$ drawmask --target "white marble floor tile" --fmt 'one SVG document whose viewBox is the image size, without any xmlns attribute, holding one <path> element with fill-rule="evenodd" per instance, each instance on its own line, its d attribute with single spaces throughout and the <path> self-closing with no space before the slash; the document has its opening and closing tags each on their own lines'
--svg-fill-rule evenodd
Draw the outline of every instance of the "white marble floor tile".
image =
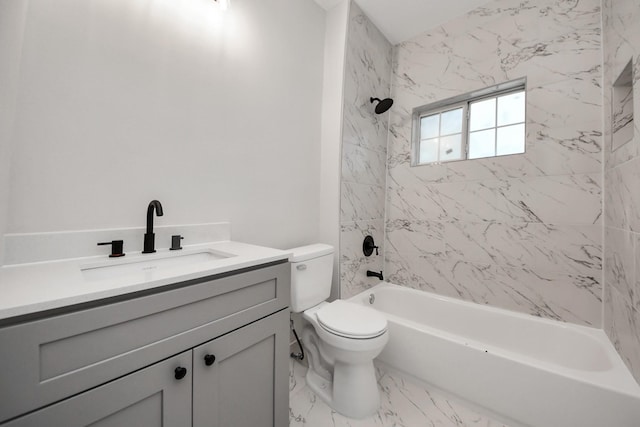
<svg viewBox="0 0 640 427">
<path fill-rule="evenodd" d="M 306 370 L 307 369 L 305 365 L 290 358 L 289 369 L 289 393 L 290 397 L 296 394 L 303 389 L 306 388 L 306 382 L 305 378 Z"/>
<path fill-rule="evenodd" d="M 290 385 L 295 384 L 290 390 L 290 426 L 325 427 L 465 427 L 508 427 L 507 425 L 490 418 L 440 393 L 426 388 L 422 385 L 404 378 L 397 374 L 386 372 L 381 368 L 377 369 L 379 390 L 381 390 L 381 406 L 378 412 L 371 417 L 361 420 L 350 419 L 335 412 L 306 386 L 300 387 L 304 382 L 305 367 L 295 361 L 290 366 Z"/>
</svg>

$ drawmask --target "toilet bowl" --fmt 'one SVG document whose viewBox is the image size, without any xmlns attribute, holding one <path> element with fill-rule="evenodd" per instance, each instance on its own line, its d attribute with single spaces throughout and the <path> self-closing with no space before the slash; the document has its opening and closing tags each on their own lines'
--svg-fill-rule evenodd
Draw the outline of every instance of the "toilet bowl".
<svg viewBox="0 0 640 427">
<path fill-rule="evenodd" d="M 372 309 L 340 300 L 330 303 L 322 303 L 304 312 L 303 316 L 310 324 L 303 332 L 303 344 L 307 349 L 316 347 L 314 351 L 308 351 L 310 368 L 307 372 L 306 380 L 309 387 L 336 411 L 349 417 L 360 419 L 374 414 L 379 407 L 380 401 L 373 361 L 380 353 L 390 338 L 386 329 L 386 320 Z M 340 319 L 331 317 L 342 310 L 346 315 L 362 314 L 360 309 L 366 309 L 371 311 L 372 316 L 360 316 L 358 328 L 349 329 L 345 323 L 338 331 L 328 326 L 324 322 Z M 368 330 L 363 328 L 365 320 L 374 320 Z M 326 365 L 330 366 L 332 370 L 326 369 Z"/>
<path fill-rule="evenodd" d="M 380 399 L 372 360 L 381 353 L 389 338 L 386 317 L 371 308 L 341 300 L 326 302 L 331 290 L 331 279 L 333 263 L 333 248 L 326 245 L 311 245 L 304 247 L 292 249 L 293 255 L 290 259 L 292 275 L 292 308 L 294 312 L 303 312 L 303 318 L 308 322 L 302 333 L 302 342 L 309 360 L 309 366 L 306 377 L 308 387 L 337 412 L 352 418 L 364 418 L 375 413 L 379 407 Z"/>
</svg>

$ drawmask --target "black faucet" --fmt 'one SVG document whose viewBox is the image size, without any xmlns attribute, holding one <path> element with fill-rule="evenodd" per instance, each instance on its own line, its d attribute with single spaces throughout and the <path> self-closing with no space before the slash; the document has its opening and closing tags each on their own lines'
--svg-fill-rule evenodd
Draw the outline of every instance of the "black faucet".
<svg viewBox="0 0 640 427">
<path fill-rule="evenodd" d="M 380 273 L 379 273 L 368 270 L 367 269 L 366 276 L 369 277 L 375 277 L 379 278 L 380 281 L 384 280 L 383 277 L 383 273 L 381 270 Z"/>
<path fill-rule="evenodd" d="M 153 219 L 154 209 L 155 209 L 157 216 L 163 216 L 163 211 L 161 203 L 157 200 L 153 200 L 148 204 L 147 215 L 147 225 L 146 232 L 144 235 L 144 244 L 142 253 L 155 253 L 155 235 L 153 231 Z"/>
</svg>

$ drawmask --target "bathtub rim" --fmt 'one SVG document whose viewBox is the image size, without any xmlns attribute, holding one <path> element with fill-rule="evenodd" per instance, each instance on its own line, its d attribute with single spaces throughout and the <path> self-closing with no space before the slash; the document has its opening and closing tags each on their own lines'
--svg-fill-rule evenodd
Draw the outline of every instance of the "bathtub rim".
<svg viewBox="0 0 640 427">
<path fill-rule="evenodd" d="M 432 298 L 472 309 L 491 312 L 504 315 L 575 331 L 596 341 L 601 345 L 612 366 L 608 369 L 596 371 L 592 370 L 574 369 L 526 355 L 521 353 L 462 336 L 399 316 L 381 311 L 387 318 L 389 322 L 398 323 L 433 335 L 439 338 L 483 352 L 485 351 L 517 363 L 523 363 L 535 369 L 543 369 L 573 380 L 605 388 L 614 392 L 621 393 L 640 399 L 640 385 L 636 381 L 605 333 L 603 329 L 544 318 L 493 306 L 480 304 L 390 283 L 385 281 L 363 291 L 349 298 L 350 301 L 369 306 L 368 299 L 370 294 L 382 289 L 390 289 L 413 293 L 422 297 Z"/>
</svg>

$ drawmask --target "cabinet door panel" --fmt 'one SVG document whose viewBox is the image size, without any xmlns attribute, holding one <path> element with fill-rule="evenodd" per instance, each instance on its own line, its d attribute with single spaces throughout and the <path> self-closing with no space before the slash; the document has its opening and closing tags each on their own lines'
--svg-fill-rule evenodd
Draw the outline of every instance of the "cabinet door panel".
<svg viewBox="0 0 640 427">
<path fill-rule="evenodd" d="M 129 426 L 152 427 L 184 427 L 190 425 L 191 415 L 191 390 L 192 386 L 191 365 L 192 359 L 191 350 L 94 389 L 78 395 L 7 423 L 5 427 L 40 427 L 44 426 L 85 427 L 120 427 Z M 187 375 L 179 380 L 175 378 L 175 371 L 177 367 L 187 368 Z"/>
<path fill-rule="evenodd" d="M 193 427 L 282 427 L 288 425 L 288 356 L 288 328 L 289 314 L 287 309 L 223 336 L 194 349 L 193 354 L 194 377 L 193 382 Z M 206 355 L 215 355 L 215 362 L 208 367 L 205 362 Z"/>
<path fill-rule="evenodd" d="M 105 417 L 94 423 L 90 423 L 90 427 L 101 427 L 146 426 L 154 426 L 161 427 L 163 424 L 162 416 L 163 396 L 161 391 L 140 401 L 134 403 L 127 407 Z"/>
</svg>

